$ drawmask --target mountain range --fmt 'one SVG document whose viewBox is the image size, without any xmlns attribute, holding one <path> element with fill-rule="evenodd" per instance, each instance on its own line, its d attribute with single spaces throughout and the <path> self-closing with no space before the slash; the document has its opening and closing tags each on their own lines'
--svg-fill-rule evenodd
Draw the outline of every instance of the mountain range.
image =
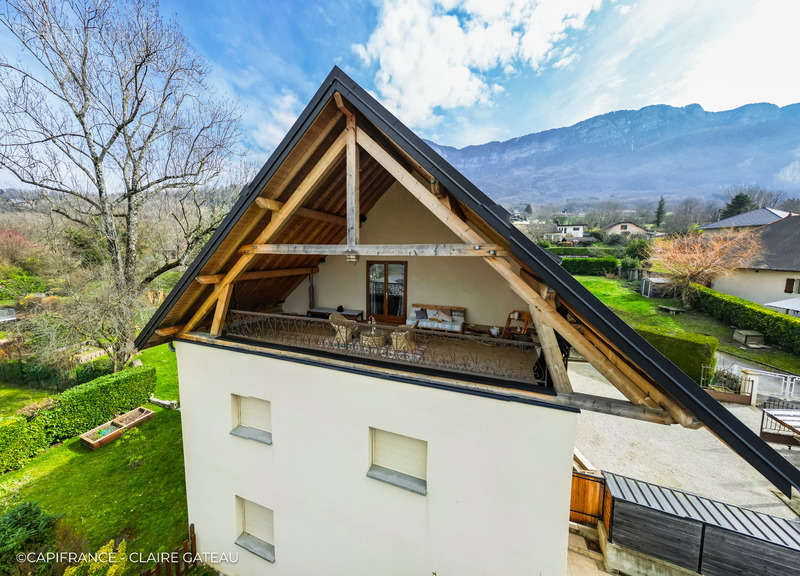
<svg viewBox="0 0 800 576">
<path fill-rule="evenodd" d="M 622 201 L 650 200 L 661 195 L 673 200 L 691 196 L 724 200 L 728 189 L 734 186 L 757 185 L 767 189 L 784 191 L 788 196 L 800 195 L 800 103 L 781 107 L 766 102 L 718 112 L 705 111 L 698 103 L 682 107 L 655 105 L 636 110 L 621 110 L 593 117 L 571 126 L 534 133 L 504 141 L 457 148 L 427 142 L 439 153 L 484 191 L 501 203 L 590 203 L 611 199 Z"/>
</svg>

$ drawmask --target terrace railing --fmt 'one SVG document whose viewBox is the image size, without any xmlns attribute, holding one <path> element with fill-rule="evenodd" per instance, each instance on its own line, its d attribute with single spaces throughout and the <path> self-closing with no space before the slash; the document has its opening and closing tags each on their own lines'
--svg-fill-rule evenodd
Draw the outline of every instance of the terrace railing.
<svg viewBox="0 0 800 576">
<path fill-rule="evenodd" d="M 399 328 L 395 325 L 359 323 L 357 332 L 345 341 L 336 337 L 336 332 L 328 320 L 291 315 L 234 310 L 229 310 L 226 322 L 225 336 L 255 342 L 283 346 L 295 349 L 319 351 L 352 359 L 393 364 L 415 370 L 423 369 L 447 372 L 463 376 L 506 381 L 529 386 L 548 386 L 548 373 L 537 342 L 518 340 L 417 329 L 414 336 L 415 345 L 405 350 L 394 348 L 390 334 Z M 364 333 L 372 337 L 361 338 Z"/>
</svg>

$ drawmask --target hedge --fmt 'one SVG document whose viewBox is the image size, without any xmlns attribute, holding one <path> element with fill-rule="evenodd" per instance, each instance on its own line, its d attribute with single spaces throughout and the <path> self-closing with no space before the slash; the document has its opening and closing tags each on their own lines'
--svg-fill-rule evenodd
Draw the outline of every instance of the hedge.
<svg viewBox="0 0 800 576">
<path fill-rule="evenodd" d="M 574 275 L 595 275 L 599 276 L 616 272 L 620 265 L 620 260 L 614 257 L 607 257 L 595 258 L 590 257 L 586 258 L 567 258 L 562 261 L 562 266 L 569 272 Z"/>
<path fill-rule="evenodd" d="M 740 329 L 755 330 L 764 334 L 765 340 L 774 345 L 796 354 L 800 354 L 800 318 L 787 315 L 738 297 L 722 293 L 701 285 L 693 284 L 690 293 L 690 302 L 693 308 L 700 310 L 727 324 Z"/>
<path fill-rule="evenodd" d="M 156 376 L 154 367 L 138 367 L 107 375 L 77 386 L 53 397 L 54 402 L 51 407 L 39 411 L 30 419 L 20 416 L 0 419 L 0 473 L 18 468 L 49 445 L 80 434 L 111 419 L 118 414 L 135 408 L 147 402 L 155 388 Z"/>
<path fill-rule="evenodd" d="M 66 371 L 39 363 L 35 358 L 16 359 L 0 362 L 0 381 L 15 385 L 54 390 L 63 390 L 75 385 L 84 383 L 103 375 L 111 373 L 112 369 L 111 360 L 107 357 L 101 357 L 91 361 L 76 365 L 72 371 Z"/>
<path fill-rule="evenodd" d="M 718 345 L 718 341 L 715 337 L 691 333 L 674 333 L 667 330 L 654 327 L 637 325 L 633 328 L 655 348 L 669 359 L 700 385 L 702 378 L 702 366 L 710 366 L 709 374 L 713 374 L 716 359 L 715 355 Z"/>
<path fill-rule="evenodd" d="M 27 461 L 48 446 L 44 432 L 40 423 L 33 421 L 28 421 L 24 416 L 13 416 L 0 419 L 0 473 L 21 468 Z"/>
<path fill-rule="evenodd" d="M 616 256 L 620 250 L 618 248 L 585 246 L 556 246 L 556 247 L 547 248 L 551 253 L 562 256 L 591 256 L 595 257 L 610 256 Z"/>
<path fill-rule="evenodd" d="M 137 367 L 100 377 L 89 382 L 69 389 L 55 397 L 55 402 L 53 406 L 37 414 L 36 418 L 41 419 L 49 444 L 75 436 L 103 423 L 117 414 L 130 410 L 148 401 L 155 388 L 156 379 L 154 367 Z"/>
</svg>

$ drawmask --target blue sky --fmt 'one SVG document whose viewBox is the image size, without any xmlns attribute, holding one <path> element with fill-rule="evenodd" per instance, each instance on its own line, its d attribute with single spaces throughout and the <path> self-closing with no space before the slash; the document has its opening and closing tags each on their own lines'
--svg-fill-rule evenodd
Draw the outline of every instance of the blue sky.
<svg viewBox="0 0 800 576">
<path fill-rule="evenodd" d="M 273 149 L 334 64 L 339 65 L 423 137 L 461 147 L 571 124 L 608 111 L 660 103 L 683 105 L 696 102 L 711 111 L 764 100 L 781 105 L 800 101 L 800 78 L 794 61 L 800 52 L 796 23 L 800 21 L 800 0 L 339 0 L 335 2 L 204 0 L 161 0 L 162 14 L 176 19 L 192 44 L 211 64 L 211 89 L 240 104 L 248 156 L 261 159 Z"/>
</svg>

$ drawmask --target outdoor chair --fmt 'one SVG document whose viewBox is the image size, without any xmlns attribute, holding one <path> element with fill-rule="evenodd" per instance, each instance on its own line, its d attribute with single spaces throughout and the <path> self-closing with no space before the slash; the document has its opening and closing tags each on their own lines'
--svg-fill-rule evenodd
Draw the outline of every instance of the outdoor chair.
<svg viewBox="0 0 800 576">
<path fill-rule="evenodd" d="M 329 321 L 334 330 L 334 343 L 340 345 L 346 346 L 357 336 L 359 327 L 357 321 L 349 319 L 342 315 L 337 313 L 332 313 L 329 318 Z"/>
<path fill-rule="evenodd" d="M 418 323 L 418 321 L 410 325 L 399 325 L 391 334 L 392 347 L 395 351 L 412 352 L 415 348 L 415 333 Z"/>
</svg>

